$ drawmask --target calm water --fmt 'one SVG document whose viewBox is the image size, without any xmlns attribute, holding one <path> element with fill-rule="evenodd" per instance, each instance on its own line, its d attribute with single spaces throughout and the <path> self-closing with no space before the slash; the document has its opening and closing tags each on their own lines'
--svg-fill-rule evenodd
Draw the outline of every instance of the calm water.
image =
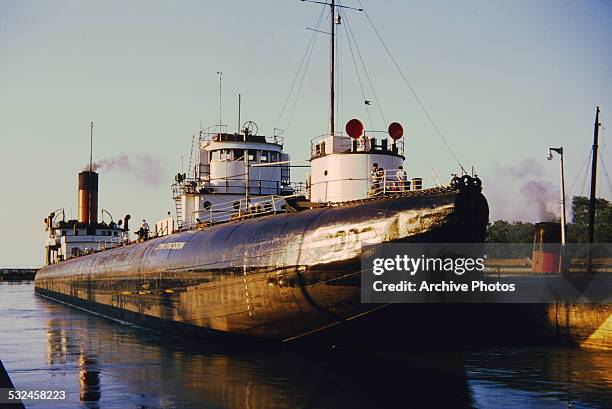
<svg viewBox="0 0 612 409">
<path fill-rule="evenodd" d="M 187 344 L 168 340 L 141 328 L 120 324 L 35 296 L 32 283 L 0 283 L 0 356 L 18 389 L 63 389 L 69 392 L 70 401 L 59 404 L 29 402 L 26 407 L 97 408 L 364 408 L 386 407 L 482 407 L 577 408 L 612 407 L 612 353 L 555 348 L 470 350 L 465 352 L 397 350 L 371 351 L 341 351 L 336 349 L 312 351 L 288 350 L 284 349 L 261 351 L 247 344 L 229 347 L 208 343 Z"/>
</svg>

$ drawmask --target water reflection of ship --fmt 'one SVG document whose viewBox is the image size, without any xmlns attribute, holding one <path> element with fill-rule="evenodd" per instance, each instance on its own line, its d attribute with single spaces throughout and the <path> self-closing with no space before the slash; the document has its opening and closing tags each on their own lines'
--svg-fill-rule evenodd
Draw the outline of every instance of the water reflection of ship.
<svg viewBox="0 0 612 409">
<path fill-rule="evenodd" d="M 474 407 L 474 397 L 464 375 L 467 370 L 471 379 L 522 393 L 526 391 L 559 398 L 570 403 L 577 400 L 588 406 L 602 406 L 606 395 L 612 386 L 610 353 L 568 349 L 518 348 L 468 352 L 465 356 L 466 368 L 459 352 L 418 348 L 374 348 L 355 350 L 318 350 L 316 354 L 286 350 L 263 351 L 255 349 L 239 354 L 223 345 L 174 343 L 138 328 L 119 326 L 79 312 L 70 312 L 65 307 L 43 302 L 48 318 L 48 333 L 62 335 L 49 337 L 47 351 L 54 351 L 56 362 L 70 362 L 77 359 L 79 378 L 89 381 L 80 395 L 105 397 L 100 406 L 108 399 L 130 395 L 140 406 L 252 408 L 287 407 L 392 407 L 399 402 L 430 407 Z M 97 375 L 80 376 L 91 371 Z M 112 391 L 105 395 L 105 387 Z"/>
<path fill-rule="evenodd" d="M 64 319 L 48 319 L 47 326 L 46 361 L 49 366 L 67 365 L 77 354 L 78 349 L 78 359 L 75 363 L 78 368 L 79 390 L 79 399 L 89 408 L 98 408 L 97 402 L 100 400 L 101 395 L 100 380 L 100 371 L 98 367 L 98 360 L 93 349 L 88 337 L 79 336 L 67 330 L 68 321 Z M 91 328 L 79 328 L 80 331 L 91 331 Z"/>
<path fill-rule="evenodd" d="M 80 396 L 81 402 L 85 402 L 88 408 L 95 408 L 99 407 L 96 402 L 100 401 L 101 396 L 100 373 L 98 366 L 98 361 L 92 351 L 86 351 L 82 350 L 79 356 L 79 374 Z"/>
<path fill-rule="evenodd" d="M 49 361 L 69 363 L 74 359 L 78 372 L 79 396 L 84 405 L 91 408 L 119 405 L 114 401 L 129 396 L 133 404 L 142 407 L 250 408 L 293 407 L 341 407 L 368 408 L 384 406 L 390 407 L 399 402 L 452 404 L 456 406 L 468 406 L 470 398 L 460 356 L 455 352 L 444 354 L 432 351 L 429 356 L 438 358 L 416 368 L 406 364 L 416 355 L 423 355 L 420 351 L 403 349 L 385 353 L 383 359 L 372 352 L 337 350 L 320 351 L 316 354 L 289 350 L 273 351 L 253 349 L 249 352 L 237 354 L 223 345 L 175 343 L 138 328 L 113 325 L 107 321 L 78 312 L 67 314 L 65 307 L 43 303 L 49 316 L 49 333 L 62 335 L 47 337 L 47 349 L 54 357 L 48 356 Z M 446 368 L 446 372 L 433 372 L 432 362 Z M 445 388 L 445 395 L 431 393 L 441 387 Z"/>
<path fill-rule="evenodd" d="M 68 351 L 68 340 L 66 336 L 66 331 L 56 322 L 51 319 L 48 323 L 47 338 L 47 350 L 46 356 L 48 365 L 62 364 L 66 363 L 66 359 Z"/>
</svg>

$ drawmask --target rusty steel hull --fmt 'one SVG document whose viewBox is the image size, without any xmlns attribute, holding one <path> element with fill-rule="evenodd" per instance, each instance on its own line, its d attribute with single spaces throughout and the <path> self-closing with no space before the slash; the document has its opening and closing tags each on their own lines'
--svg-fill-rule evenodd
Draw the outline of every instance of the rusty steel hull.
<svg viewBox="0 0 612 409">
<path fill-rule="evenodd" d="M 37 293 L 98 313 L 122 320 L 151 326 L 165 332 L 194 332 L 198 334 L 222 332 L 283 341 L 297 339 L 358 317 L 364 317 L 381 305 L 360 303 L 360 267 L 361 245 L 411 241 L 450 242 L 483 242 L 489 210 L 485 198 L 478 192 L 461 192 L 440 188 L 437 192 L 386 198 L 231 222 L 202 229 L 182 232 L 80 257 L 44 267 L 36 274 L 35 287 Z"/>
</svg>

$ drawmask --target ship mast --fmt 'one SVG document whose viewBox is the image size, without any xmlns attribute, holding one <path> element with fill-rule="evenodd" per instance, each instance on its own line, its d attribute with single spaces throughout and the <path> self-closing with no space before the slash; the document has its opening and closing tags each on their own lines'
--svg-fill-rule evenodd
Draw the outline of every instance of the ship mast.
<svg viewBox="0 0 612 409">
<path fill-rule="evenodd" d="M 335 0 L 331 0 L 330 6 L 331 10 L 330 25 L 331 30 L 330 31 L 331 36 L 330 45 L 330 122 L 329 127 L 330 131 L 330 135 L 334 136 L 335 128 L 335 113 L 334 109 L 335 103 L 335 95 L 334 91 L 335 87 L 334 81 L 335 75 L 335 10 L 336 6 L 335 4 Z"/>
<path fill-rule="evenodd" d="M 330 0 L 330 2 L 311 0 L 300 0 L 304 2 L 320 4 L 327 6 L 330 6 L 331 13 L 330 20 L 330 84 L 330 106 L 329 110 L 330 114 L 329 128 L 329 132 L 333 137 L 335 130 L 335 81 L 334 83 L 335 75 L 335 36 L 336 14 L 336 9 L 341 8 L 364 12 L 363 8 L 356 8 L 338 4 L 337 5 L 335 0 Z"/>
</svg>

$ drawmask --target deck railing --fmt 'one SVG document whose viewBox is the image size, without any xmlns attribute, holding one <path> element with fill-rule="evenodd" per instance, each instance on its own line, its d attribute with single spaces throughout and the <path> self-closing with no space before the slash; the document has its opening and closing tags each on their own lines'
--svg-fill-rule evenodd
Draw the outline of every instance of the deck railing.
<svg viewBox="0 0 612 409">
<path fill-rule="evenodd" d="M 286 198 L 290 196 L 282 196 L 271 195 L 267 196 L 259 196 L 215 204 L 208 206 L 208 208 L 197 210 L 193 213 L 193 219 L 189 225 L 188 229 L 204 225 L 210 225 L 230 221 L 257 217 L 268 214 L 273 214 L 287 211 L 286 204 Z"/>
<path fill-rule="evenodd" d="M 411 186 L 411 182 L 409 180 L 398 177 L 398 173 L 399 169 L 386 170 L 386 169 L 375 175 L 371 175 L 369 179 L 371 184 L 370 185 L 369 196 L 383 196 L 387 194 L 416 190 L 420 190 L 420 187 Z"/>
<path fill-rule="evenodd" d="M 370 136 L 366 136 L 356 139 L 352 138 L 341 133 L 335 133 L 334 135 L 326 134 L 315 137 L 311 139 L 311 158 L 337 153 L 365 152 L 376 153 L 383 153 L 400 155 L 404 156 L 404 144 L 403 140 L 395 141 L 385 138 L 379 138 Z"/>
<path fill-rule="evenodd" d="M 245 137 L 245 134 L 235 133 L 228 133 L 228 125 L 221 125 L 217 124 L 206 128 L 199 131 L 199 142 L 213 142 L 236 141 L 243 141 Z M 256 135 L 246 135 L 247 141 L 269 143 L 277 144 L 282 146 L 284 142 L 284 137 L 280 133 L 275 131 L 274 136 Z"/>
</svg>

